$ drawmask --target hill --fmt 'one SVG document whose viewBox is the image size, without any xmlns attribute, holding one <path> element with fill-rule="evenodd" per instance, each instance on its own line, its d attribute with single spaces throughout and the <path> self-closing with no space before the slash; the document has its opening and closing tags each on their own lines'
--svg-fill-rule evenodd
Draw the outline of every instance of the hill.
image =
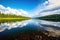
<svg viewBox="0 0 60 40">
<path fill-rule="evenodd" d="M 51 21 L 60 21 L 60 14 L 52 14 L 54 15 L 50 15 L 39 17 L 37 18 L 39 19 Z"/>
<path fill-rule="evenodd" d="M 7 22 L 16 21 L 20 21 L 30 19 L 30 17 L 27 17 L 19 15 L 9 14 L 0 13 L 0 22 Z"/>
</svg>

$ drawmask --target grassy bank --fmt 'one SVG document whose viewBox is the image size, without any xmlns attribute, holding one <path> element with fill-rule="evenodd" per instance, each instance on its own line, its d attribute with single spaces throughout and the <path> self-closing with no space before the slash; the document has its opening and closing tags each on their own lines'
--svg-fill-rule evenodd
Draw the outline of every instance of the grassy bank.
<svg viewBox="0 0 60 40">
<path fill-rule="evenodd" d="M 29 17 L 27 17 L 19 15 L 20 16 L 16 15 L 8 14 L 0 13 L 0 23 L 3 22 L 13 22 L 18 21 L 27 20 L 31 18 Z"/>
<path fill-rule="evenodd" d="M 8 22 L 12 22 L 21 21 L 31 19 L 29 18 L 0 18 L 0 23 Z"/>
</svg>

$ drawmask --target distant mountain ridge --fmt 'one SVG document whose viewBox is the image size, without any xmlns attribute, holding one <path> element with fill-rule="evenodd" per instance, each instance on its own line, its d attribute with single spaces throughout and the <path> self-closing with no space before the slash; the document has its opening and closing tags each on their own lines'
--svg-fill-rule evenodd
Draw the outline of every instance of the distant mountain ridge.
<svg viewBox="0 0 60 40">
<path fill-rule="evenodd" d="M 49 15 L 40 17 L 36 17 L 39 19 L 51 21 L 60 21 L 60 14 L 52 14 L 54 15 Z"/>
</svg>

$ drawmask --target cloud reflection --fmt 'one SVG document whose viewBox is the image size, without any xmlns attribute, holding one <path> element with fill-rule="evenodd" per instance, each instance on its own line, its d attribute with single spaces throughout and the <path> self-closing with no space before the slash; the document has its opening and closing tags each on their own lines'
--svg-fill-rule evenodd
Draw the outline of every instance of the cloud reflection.
<svg viewBox="0 0 60 40">
<path fill-rule="evenodd" d="M 36 26 L 38 24 L 39 27 L 41 25 L 42 28 L 45 28 L 43 29 L 49 32 L 49 33 L 48 37 L 49 36 L 57 37 L 60 36 L 60 22 L 54 22 L 41 20 L 38 20 L 38 22 L 36 22 Z"/>
<path fill-rule="evenodd" d="M 0 26 L 0 32 L 4 31 L 5 29 L 9 29 L 8 30 L 13 28 L 22 27 L 26 26 L 28 24 L 28 20 L 26 21 L 17 22 L 5 23 L 1 23 Z"/>
<path fill-rule="evenodd" d="M 55 22 L 49 21 L 41 20 L 37 20 L 39 24 L 49 25 L 54 26 L 60 27 L 60 22 Z"/>
<path fill-rule="evenodd" d="M 49 36 L 53 36 L 56 37 L 60 36 L 60 30 L 55 28 L 50 27 L 46 27 L 45 30 L 47 30 L 49 32 Z"/>
<path fill-rule="evenodd" d="M 33 27 L 36 27 L 38 28 L 38 30 L 42 31 L 46 30 L 44 31 L 48 31 L 50 36 L 54 36 L 55 37 L 60 36 L 60 22 L 54 22 L 41 20 L 27 20 L 25 21 L 17 22 L 5 23 L 1 23 L 0 26 L 0 32 L 4 31 L 6 29 L 11 30 L 9 29 L 20 27 L 21 28 L 25 26 L 28 27 L 27 25 L 30 23 L 30 25 L 31 23 Z M 34 29 L 35 28 L 33 28 L 33 29 Z"/>
</svg>

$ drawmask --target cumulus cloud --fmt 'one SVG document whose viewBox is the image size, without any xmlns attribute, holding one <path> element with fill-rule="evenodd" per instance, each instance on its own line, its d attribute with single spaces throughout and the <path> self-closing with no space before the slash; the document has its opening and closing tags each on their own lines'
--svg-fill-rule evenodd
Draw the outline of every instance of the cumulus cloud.
<svg viewBox="0 0 60 40">
<path fill-rule="evenodd" d="M 38 5 L 36 9 L 34 10 L 36 15 L 41 16 L 49 15 L 54 14 L 60 14 L 60 0 L 47 0 L 49 1 L 45 1 L 44 3 Z"/>
<path fill-rule="evenodd" d="M 0 5 L 0 9 L 4 9 L 6 8 L 2 5 Z"/>
<path fill-rule="evenodd" d="M 46 2 L 49 2 L 49 5 L 45 7 L 45 9 L 43 10 L 51 11 L 60 9 L 60 0 L 49 0 Z"/>
<path fill-rule="evenodd" d="M 9 7 L 5 7 L 2 5 L 0 5 L 0 12 L 6 14 L 13 14 L 17 15 L 28 16 L 30 14 L 26 11 L 21 9 L 16 9 Z"/>
<path fill-rule="evenodd" d="M 25 11 L 21 9 L 17 9 L 19 10 L 8 7 L 4 7 L 3 5 L 0 5 L 0 11 L 5 13 L 12 14 L 21 15 L 33 17 L 36 16 L 42 16 L 54 14 L 60 14 L 60 0 L 50 0 L 46 1 L 44 3 L 40 4 L 35 8 L 33 12 L 31 12 L 31 14 L 26 11 Z"/>
</svg>

